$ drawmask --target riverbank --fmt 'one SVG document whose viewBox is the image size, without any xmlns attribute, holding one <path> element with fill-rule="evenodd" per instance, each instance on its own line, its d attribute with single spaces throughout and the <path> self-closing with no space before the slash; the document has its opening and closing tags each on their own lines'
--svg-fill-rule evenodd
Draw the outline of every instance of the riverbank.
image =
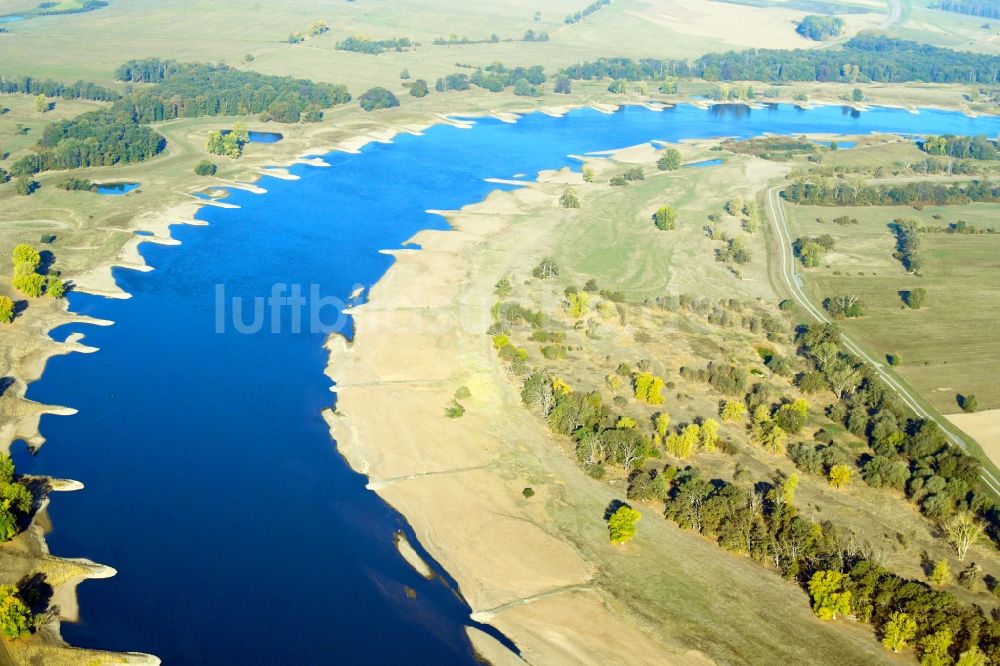
<svg viewBox="0 0 1000 666">
<path fill-rule="evenodd" d="M 187 199 L 184 203 L 172 205 L 155 212 L 148 212 L 130 219 L 126 227 L 130 234 L 111 259 L 78 274 L 67 269 L 67 276 L 74 279 L 81 290 L 105 296 L 128 297 L 115 283 L 111 273 L 111 266 L 122 266 L 137 270 L 150 270 L 138 250 L 139 243 L 148 241 L 170 244 L 175 243 L 168 232 L 170 224 L 199 223 L 194 217 L 202 203 Z M 302 143 L 291 142 L 284 151 L 293 153 L 282 159 L 268 159 L 266 152 L 252 153 L 239 168 L 254 172 L 244 181 L 235 181 L 231 178 L 200 180 L 200 189 L 204 189 L 206 181 L 212 183 L 211 187 L 231 186 L 255 182 L 261 174 L 260 163 L 287 165 L 306 160 L 313 161 L 309 156 L 324 153 L 332 149 L 356 151 L 370 141 L 389 141 L 400 132 L 419 133 L 426 125 L 405 123 L 370 128 L 365 132 L 339 142 L 329 143 L 316 142 L 314 146 L 302 149 Z M 13 328 L 37 337 L 39 349 L 26 349 L 24 357 L 31 359 L 37 369 L 36 378 L 41 375 L 46 360 L 54 354 L 89 350 L 77 337 L 65 343 L 56 343 L 46 336 L 51 328 L 74 320 L 61 305 L 47 301 L 32 302 L 31 317 L 24 316 Z M 553 584 L 563 587 L 568 586 L 590 585 L 590 572 L 577 572 L 571 564 L 566 571 L 574 572 L 564 578 L 561 572 L 553 580 L 542 576 L 539 582 L 526 583 L 527 596 L 548 595 Z M 45 406 L 33 406 L 36 412 L 33 416 L 34 430 L 30 428 L 31 420 L 13 432 L 11 437 L 23 438 L 33 445 L 40 445 L 42 440 L 37 431 L 37 420 Z M 491 613 L 491 609 L 512 602 L 486 597 L 487 601 L 473 607 L 479 612 Z M 468 125 L 462 121 L 441 117 L 426 122 L 448 121 L 460 125 Z M 135 230 L 147 232 L 152 236 L 135 236 Z M 441 407 L 429 405 L 431 412 L 439 414 Z M 491 215 L 503 214 L 503 209 L 485 212 Z M 449 276 L 437 271 L 438 278 L 447 281 Z M 565 181 L 576 176 L 557 176 Z M 497 606 L 490 606 L 488 601 L 498 601 Z M 16 391 L 10 391 L 12 398 L 16 397 Z M 600 110 L 611 111 L 614 106 Z M 573 561 L 567 553 L 568 562 Z"/>
<path fill-rule="evenodd" d="M 588 478 L 540 420 L 522 407 L 518 391 L 498 362 L 487 334 L 496 279 L 506 274 L 516 285 L 580 223 L 557 203 L 568 185 L 601 197 L 625 191 L 603 183 L 626 163 L 650 166 L 651 150 L 635 147 L 615 154 L 622 164 L 589 159 L 599 184 L 584 184 L 579 172 L 541 172 L 539 180 L 514 191 L 494 191 L 482 202 L 445 214 L 453 229 L 419 232 L 410 241 L 422 249 L 393 251 L 396 262 L 370 291 L 368 302 L 351 310 L 357 330 L 353 342 L 330 338 L 328 374 L 336 383 L 337 409 L 325 412 L 338 449 L 353 467 L 369 477 L 369 487 L 406 516 L 423 548 L 455 578 L 477 621 L 490 623 L 516 643 L 526 662 L 544 664 L 688 664 L 754 662 L 778 658 L 819 663 L 825 654 L 875 664 L 887 657 L 866 628 L 834 625 L 816 620 L 800 590 L 747 559 L 721 554 L 714 543 L 673 527 L 648 505 L 635 505 L 644 515 L 639 536 L 625 547 L 609 544 L 603 514 L 610 501 L 624 498 L 624 487 Z M 462 418 L 447 418 L 443 413 L 461 386 L 470 389 Z M 772 175 L 766 162 L 740 172 L 750 187 Z M 512 656 L 490 641 L 483 652 L 500 663 Z M 702 157 L 707 146 L 684 144 L 685 160 Z M 767 289 L 766 281 L 747 282 L 746 289 Z M 752 632 L 758 638 L 751 646 L 744 639 Z M 711 260 L 709 270 L 724 270 Z"/>
</svg>

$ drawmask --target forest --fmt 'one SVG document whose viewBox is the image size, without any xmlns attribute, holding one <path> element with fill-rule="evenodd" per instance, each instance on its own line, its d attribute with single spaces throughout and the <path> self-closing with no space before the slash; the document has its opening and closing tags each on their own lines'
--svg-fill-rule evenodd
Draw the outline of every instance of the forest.
<svg viewBox="0 0 1000 666">
<path fill-rule="evenodd" d="M 316 83 L 309 80 L 266 75 L 238 70 L 228 66 L 194 63 L 184 64 L 156 59 L 128 62 L 115 72 L 119 80 L 156 82 L 155 86 L 135 92 L 130 98 L 119 103 L 129 107 L 137 122 L 157 122 L 174 118 L 214 115 L 241 115 L 260 114 L 266 119 L 278 122 L 298 122 L 305 113 L 349 102 L 352 98 L 344 85 Z"/>
<path fill-rule="evenodd" d="M 690 63 L 684 60 L 605 58 L 570 66 L 563 71 L 569 78 L 586 80 L 608 77 L 632 81 L 643 80 L 662 80 L 668 77 L 699 77 L 707 80 L 780 82 L 791 81 L 891 82 L 976 83 L 994 84 L 1000 71 L 1000 57 L 953 50 L 890 37 L 866 31 L 849 40 L 839 49 L 798 49 L 794 50 L 756 49 L 707 54 Z"/>
<path fill-rule="evenodd" d="M 931 8 L 947 11 L 975 16 L 991 18 L 1000 18 L 1000 5 L 994 0 L 940 0 L 931 5 Z"/>
<path fill-rule="evenodd" d="M 71 119 L 53 123 L 46 127 L 38 144 L 39 150 L 19 159 L 12 166 L 11 171 L 14 176 L 30 175 L 46 170 L 75 168 L 93 166 L 105 166 L 142 161 L 159 154 L 165 146 L 165 139 L 147 125 L 136 123 L 132 116 L 121 110 L 101 110 L 86 113 Z"/>
</svg>

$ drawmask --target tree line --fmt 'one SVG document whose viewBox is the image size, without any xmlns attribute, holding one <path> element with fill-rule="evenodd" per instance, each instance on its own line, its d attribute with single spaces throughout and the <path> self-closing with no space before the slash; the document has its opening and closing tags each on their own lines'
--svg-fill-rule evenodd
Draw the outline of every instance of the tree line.
<svg viewBox="0 0 1000 666">
<path fill-rule="evenodd" d="M 66 99 L 80 99 L 96 101 L 116 101 L 122 97 L 118 92 L 95 84 L 79 81 L 72 84 L 66 84 L 48 79 L 40 79 L 29 76 L 10 77 L 0 75 L 0 93 L 7 94 L 18 94 L 41 95 Z"/>
<path fill-rule="evenodd" d="M 982 17 L 995 18 L 1000 18 L 1000 6 L 993 0 L 940 0 L 930 5 L 930 8 Z"/>
<path fill-rule="evenodd" d="M 895 205 L 958 205 L 974 202 L 1000 202 L 1000 187 L 991 182 L 975 180 L 963 183 L 913 182 L 898 184 L 868 184 L 862 181 L 853 181 L 801 178 L 792 182 L 783 190 L 782 195 L 788 202 L 811 205 L 840 206 L 867 205 L 890 206 Z"/>
<path fill-rule="evenodd" d="M 383 40 L 375 40 L 364 37 L 356 36 L 350 36 L 336 44 L 335 49 L 376 55 L 391 50 L 400 51 L 413 46 L 413 42 L 409 38 L 405 37 Z"/>
<path fill-rule="evenodd" d="M 876 32 L 863 32 L 844 43 L 842 47 L 834 49 L 754 49 L 707 54 L 693 61 L 670 59 L 603 58 L 566 67 L 564 71 L 569 78 L 590 80 L 608 77 L 632 81 L 645 80 L 662 80 L 669 77 L 696 77 L 708 80 L 781 82 L 786 81 L 845 81 L 963 83 L 994 84 L 1000 71 L 1000 57 L 948 49 L 890 37 Z"/>
<path fill-rule="evenodd" d="M 925 152 L 932 155 L 947 156 L 957 158 L 967 158 L 979 160 L 995 160 L 1000 159 L 1000 151 L 998 151 L 996 142 L 981 135 L 972 137 L 966 136 L 943 135 L 935 137 L 930 137 L 919 143 L 919 147 Z"/>
<path fill-rule="evenodd" d="M 583 9 L 565 17 L 564 22 L 565 24 L 570 25 L 577 23 L 583 20 L 593 13 L 610 4 L 611 0 L 597 0 Z"/>
</svg>

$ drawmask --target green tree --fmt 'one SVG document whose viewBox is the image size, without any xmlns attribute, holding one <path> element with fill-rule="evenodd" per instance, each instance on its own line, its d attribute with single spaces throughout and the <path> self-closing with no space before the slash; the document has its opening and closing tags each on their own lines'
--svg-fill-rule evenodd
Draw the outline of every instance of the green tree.
<svg viewBox="0 0 1000 666">
<path fill-rule="evenodd" d="M 580 208 L 580 202 L 576 192 L 573 188 L 568 188 L 561 196 L 559 200 L 563 208 L 572 208 L 576 209 Z"/>
<path fill-rule="evenodd" d="M 809 402 L 800 398 L 791 403 L 782 405 L 774 415 L 775 423 L 787 433 L 798 433 L 806 423 L 808 416 Z"/>
<path fill-rule="evenodd" d="M 952 578 L 950 570 L 950 566 L 947 559 L 942 558 L 934 563 L 934 567 L 929 577 L 931 582 L 936 585 L 941 586 L 947 585 L 951 582 Z"/>
<path fill-rule="evenodd" d="M 589 294 L 585 292 L 568 293 L 568 300 L 567 311 L 571 318 L 576 319 L 581 319 L 587 314 L 589 307 Z"/>
<path fill-rule="evenodd" d="M 429 89 L 426 80 L 422 79 L 417 79 L 410 87 L 409 91 L 410 95 L 417 98 L 421 98 L 427 96 L 429 93 Z"/>
<path fill-rule="evenodd" d="M 39 186 L 38 182 L 27 176 L 21 176 L 17 178 L 15 185 L 15 190 L 18 195 L 25 196 L 31 195 Z"/>
<path fill-rule="evenodd" d="M 948 628 L 943 628 L 932 634 L 925 636 L 920 640 L 919 644 L 921 660 L 921 666 L 949 666 L 954 662 L 948 652 L 953 640 L 952 632 Z"/>
<path fill-rule="evenodd" d="M 590 167 L 584 167 L 582 173 L 584 182 L 590 183 L 594 182 L 595 174 L 594 170 Z"/>
<path fill-rule="evenodd" d="M 6 296 L 0 296 L 0 323 L 8 324 L 13 322 L 14 310 L 15 305 L 13 300 Z"/>
<path fill-rule="evenodd" d="M 626 91 L 626 83 L 622 80 L 613 80 L 611 84 L 607 88 L 608 91 L 614 94 L 624 94 Z"/>
<path fill-rule="evenodd" d="M 512 281 L 506 276 L 499 279 L 495 285 L 495 292 L 497 296 L 504 297 L 509 296 L 512 291 Z"/>
<path fill-rule="evenodd" d="M 904 612 L 894 612 L 886 623 L 882 630 L 882 643 L 886 648 L 896 652 L 905 647 L 907 643 L 915 637 L 917 629 L 917 622 Z"/>
<path fill-rule="evenodd" d="M 851 592 L 845 589 L 845 575 L 841 572 L 830 570 L 823 570 L 815 572 L 807 585 L 813 602 L 813 610 L 820 619 L 825 620 L 836 619 L 838 614 L 849 614 L 851 610 Z"/>
<path fill-rule="evenodd" d="M 537 96 L 540 94 L 538 89 L 530 83 L 527 78 L 520 78 L 515 83 L 513 91 L 514 95 L 521 96 Z"/>
<path fill-rule="evenodd" d="M 31 270 L 29 266 L 25 264 L 20 264 L 15 267 L 15 272 L 12 282 L 12 286 L 19 291 L 28 296 L 34 298 L 40 297 L 44 293 L 45 281 L 45 277 Z"/>
<path fill-rule="evenodd" d="M 701 425 L 700 431 L 701 439 L 701 448 L 710 452 L 715 450 L 719 439 L 720 424 L 714 419 L 708 418 Z"/>
<path fill-rule="evenodd" d="M 399 100 L 392 92 L 382 87 L 376 86 L 364 92 L 358 97 L 359 104 L 363 110 L 370 112 L 381 109 L 385 109 L 399 106 Z"/>
<path fill-rule="evenodd" d="M 608 519 L 609 536 L 612 543 L 619 544 L 624 544 L 634 537 L 637 532 L 637 523 L 641 518 L 641 514 L 637 511 L 626 505 L 618 508 Z"/>
<path fill-rule="evenodd" d="M 681 153 L 677 149 L 669 148 L 665 152 L 657 161 L 657 166 L 659 170 L 666 171 L 671 171 L 680 168 L 682 159 Z"/>
<path fill-rule="evenodd" d="M 659 229 L 665 231 L 675 229 L 678 216 L 678 212 L 674 209 L 668 206 L 661 206 L 653 215 L 654 226 Z"/>
<path fill-rule="evenodd" d="M 0 590 L 0 629 L 7 638 L 14 639 L 26 635 L 29 631 L 32 619 L 30 610 L 21 598 L 17 588 L 12 585 L 1 585 Z"/>
<path fill-rule="evenodd" d="M 909 307 L 913 309 L 920 309 L 926 301 L 926 290 L 922 286 L 906 292 L 906 302 Z"/>
<path fill-rule="evenodd" d="M 960 405 L 964 412 L 969 413 L 973 413 L 977 411 L 978 407 L 978 402 L 976 396 L 973 394 L 968 394 L 961 396 Z"/>
<path fill-rule="evenodd" d="M 860 88 L 854 88 L 852 92 L 852 100 L 855 102 L 862 102 L 864 99 L 864 94 Z"/>
<path fill-rule="evenodd" d="M 411 76 L 408 70 L 409 69 L 403 69 L 400 74 L 400 79 L 403 80 L 407 80 L 411 78 Z"/>
<path fill-rule="evenodd" d="M 662 390 L 664 386 L 664 382 L 662 378 L 658 377 L 647 371 L 643 371 L 635 376 L 634 383 L 635 398 L 652 405 L 658 405 L 663 403 L 664 399 L 662 395 Z"/>
<path fill-rule="evenodd" d="M 201 160 L 195 167 L 194 172 L 200 176 L 214 176 L 217 171 L 217 165 L 208 160 Z"/>
<path fill-rule="evenodd" d="M 49 109 L 49 102 L 44 94 L 38 94 L 35 99 L 35 108 L 37 112 L 42 113 L 46 113 Z"/>
<path fill-rule="evenodd" d="M 955 666 L 986 666 L 987 662 L 986 655 L 976 646 L 972 646 L 960 655 L 958 660 L 955 662 Z"/>
</svg>

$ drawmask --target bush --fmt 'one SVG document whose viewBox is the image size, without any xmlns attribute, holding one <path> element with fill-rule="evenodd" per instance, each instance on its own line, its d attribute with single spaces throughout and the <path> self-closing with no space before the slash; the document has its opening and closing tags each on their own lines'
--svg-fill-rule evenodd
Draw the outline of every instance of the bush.
<svg viewBox="0 0 1000 666">
<path fill-rule="evenodd" d="M 392 92 L 382 87 L 374 87 L 361 94 L 359 98 L 359 104 L 365 111 L 370 112 L 377 110 L 395 107 L 399 106 L 399 100 Z"/>
<path fill-rule="evenodd" d="M 195 166 L 194 171 L 198 176 L 214 176 L 217 171 L 217 165 L 208 160 L 203 160 Z"/>
<path fill-rule="evenodd" d="M 672 230 L 676 228 L 676 223 L 678 216 L 678 212 L 669 206 L 662 206 L 653 214 L 653 219 L 655 227 L 663 231 Z"/>
<path fill-rule="evenodd" d="M 20 176 L 16 182 L 16 191 L 18 195 L 27 196 L 31 195 L 39 186 L 38 182 L 26 176 Z"/>
<path fill-rule="evenodd" d="M 418 79 L 410 86 L 409 93 L 412 97 L 421 98 L 427 96 L 429 93 L 429 89 L 426 80 L 422 79 Z"/>
<path fill-rule="evenodd" d="M 14 311 L 15 305 L 12 299 L 6 296 L 0 296 L 0 323 L 8 324 L 13 321 Z"/>
</svg>

